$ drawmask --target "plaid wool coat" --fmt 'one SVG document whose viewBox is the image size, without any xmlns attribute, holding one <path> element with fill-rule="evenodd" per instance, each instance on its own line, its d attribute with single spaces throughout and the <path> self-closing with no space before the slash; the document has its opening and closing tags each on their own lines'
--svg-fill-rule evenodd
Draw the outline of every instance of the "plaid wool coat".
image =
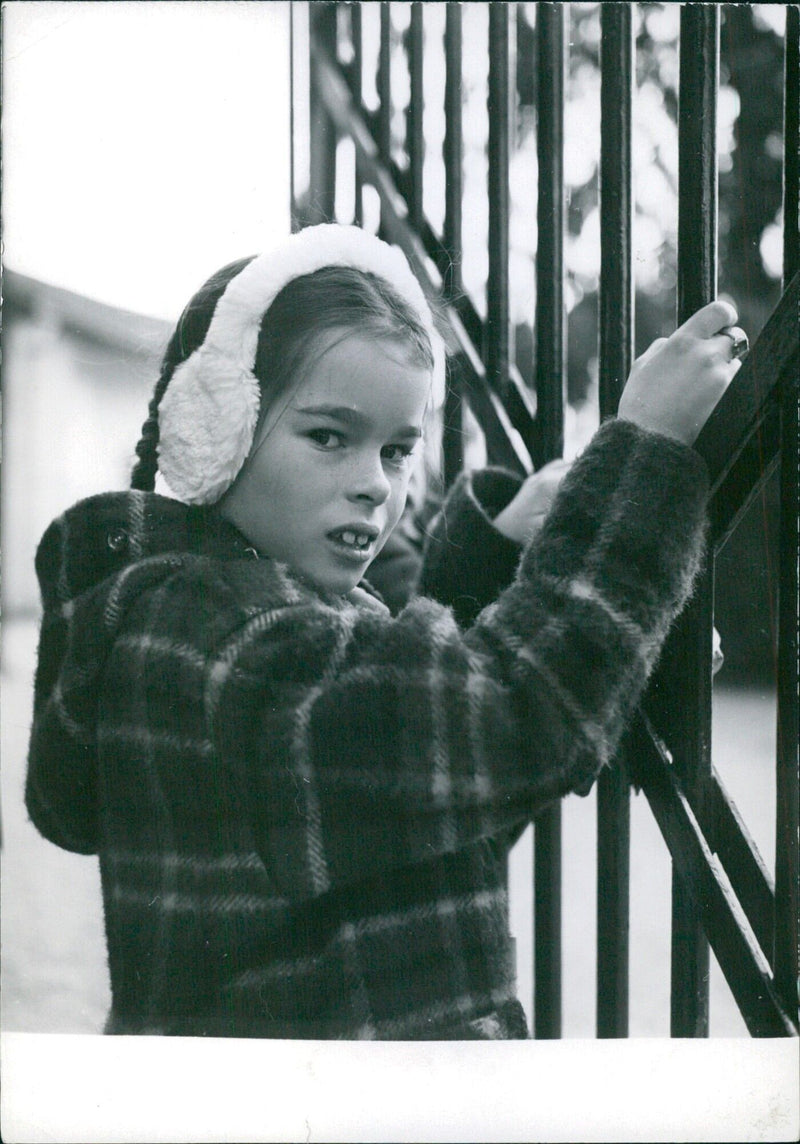
<svg viewBox="0 0 800 1144">
<path fill-rule="evenodd" d="M 491 472 L 461 478 L 432 532 L 418 596 L 395 617 L 361 587 L 345 599 L 322 595 L 252 548 L 218 513 L 148 493 L 109 493 L 81 502 L 49 527 L 36 555 L 44 605 L 26 795 L 30 816 L 43 834 L 63 848 L 100 857 L 112 995 L 111 1032 L 325 1038 L 508 1038 L 528 1035 L 516 992 L 503 872 L 504 838 L 545 804 L 571 791 L 585 792 L 611 756 L 673 619 L 687 597 L 702 551 L 707 479 L 703 463 L 692 450 L 622 422 L 608 422 L 572 468 L 537 539 L 523 553 L 493 530 L 489 519 L 516 490 L 515 477 Z"/>
</svg>

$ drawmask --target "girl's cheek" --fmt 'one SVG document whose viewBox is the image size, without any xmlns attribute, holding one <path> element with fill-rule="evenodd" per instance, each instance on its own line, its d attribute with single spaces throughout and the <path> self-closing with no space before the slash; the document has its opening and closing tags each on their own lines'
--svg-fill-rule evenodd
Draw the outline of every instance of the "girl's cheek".
<svg viewBox="0 0 800 1144">
<path fill-rule="evenodd" d="M 392 506 L 392 512 L 389 531 L 393 530 L 399 521 L 405 509 L 408 498 L 408 480 L 405 480 L 402 485 L 398 490 Z"/>
</svg>

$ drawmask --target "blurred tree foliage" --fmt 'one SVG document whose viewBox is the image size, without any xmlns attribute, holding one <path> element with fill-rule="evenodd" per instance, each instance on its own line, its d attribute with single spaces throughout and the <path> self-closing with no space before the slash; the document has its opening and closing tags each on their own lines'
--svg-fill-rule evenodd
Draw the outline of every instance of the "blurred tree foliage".
<svg viewBox="0 0 800 1144">
<path fill-rule="evenodd" d="M 780 294 L 782 236 L 783 4 L 722 4 L 717 139 L 719 170 L 718 290 L 736 300 L 741 323 L 754 340 Z M 674 329 L 676 310 L 678 183 L 679 32 L 682 3 L 631 3 L 636 53 L 632 154 L 634 201 L 635 353 Z M 568 314 L 567 390 L 574 417 L 566 419 L 567 453 L 572 456 L 596 426 L 598 313 L 600 258 L 599 189 L 602 3 L 571 3 L 568 7 L 568 69 L 564 115 L 564 167 L 567 220 L 565 240 L 565 301 Z M 772 677 L 776 584 L 773 572 L 777 540 L 777 483 L 772 480 L 717 561 L 717 617 L 726 652 L 726 676 Z M 536 59 L 537 3 L 513 5 L 516 70 L 516 113 L 510 160 L 510 297 L 517 363 L 524 379 L 534 388 L 535 257 L 538 242 L 536 121 L 540 79 Z M 461 4 L 463 32 L 462 75 L 463 186 L 462 281 L 478 312 L 484 316 L 488 259 L 488 2 Z M 444 48 L 445 4 L 426 3 L 424 8 L 424 212 L 433 230 L 442 233 L 445 193 Z M 395 2 L 389 6 L 391 87 L 390 153 L 402 177 L 408 167 L 410 4 Z M 377 83 L 382 4 L 359 4 L 363 41 L 363 100 L 368 123 L 377 130 L 379 101 Z M 363 218 L 368 228 L 378 227 L 378 197 L 366 187 Z M 345 42 L 343 59 L 354 58 L 343 7 L 339 9 Z M 340 204 L 337 192 L 336 218 L 352 221 L 353 202 Z"/>
<path fill-rule="evenodd" d="M 721 5 L 721 55 L 718 121 L 719 171 L 719 288 L 736 300 L 743 324 L 754 338 L 779 298 L 782 173 L 783 48 L 776 21 L 765 18 L 763 5 L 727 4 Z M 636 353 L 674 327 L 676 301 L 678 52 L 680 5 L 655 3 L 632 5 L 636 38 L 636 89 L 634 101 L 634 246 L 636 262 Z M 599 122 L 601 4 L 595 3 L 570 4 L 569 72 L 565 116 L 565 160 L 568 202 L 567 271 L 569 401 L 579 403 L 591 394 L 597 342 L 599 136 L 586 127 Z M 519 6 L 517 24 L 517 79 L 521 151 L 535 146 L 536 69 L 534 64 L 536 4 Z M 517 324 L 517 350 L 523 377 L 533 380 L 532 339 L 526 322 Z"/>
<path fill-rule="evenodd" d="M 782 241 L 783 100 L 784 88 L 781 15 L 760 5 L 726 4 L 721 6 L 720 79 L 718 106 L 719 197 L 718 288 L 736 301 L 742 323 L 753 341 L 779 299 Z M 634 122 L 635 256 L 652 260 L 636 278 L 636 353 L 675 326 L 677 226 L 678 5 L 636 5 L 636 84 Z M 777 603 L 778 483 L 773 477 L 754 502 L 736 533 L 718 556 L 716 568 L 716 619 L 726 657 L 724 679 L 769 685 L 774 678 Z M 581 184 L 568 186 L 571 253 L 567 254 L 568 274 L 575 304 L 569 316 L 569 399 L 580 403 L 592 390 L 591 365 L 597 346 L 597 277 L 584 271 L 593 261 L 575 256 L 584 231 L 587 243 L 596 242 L 590 224 L 598 195 L 596 155 L 591 173 Z M 579 123 L 592 121 L 585 103 L 599 85 L 599 4 L 573 4 L 572 8 L 568 99 L 584 105 L 576 117 Z M 521 67 L 531 48 L 532 29 L 523 17 L 518 24 L 520 99 L 535 102 L 535 71 Z M 581 146 L 591 147 L 591 140 L 583 133 Z M 524 363 L 532 378 L 533 361 Z M 517 343 L 526 347 L 524 334 Z"/>
<path fill-rule="evenodd" d="M 718 110 L 719 196 L 719 288 L 735 299 L 752 340 L 777 301 L 780 280 L 784 5 L 721 4 L 721 50 Z M 630 3 L 635 35 L 636 75 L 633 108 L 634 261 L 636 292 L 635 351 L 640 353 L 653 339 L 675 328 L 678 186 L 677 127 L 680 3 Z M 592 396 L 597 350 L 597 306 L 600 255 L 598 170 L 600 145 L 600 70 L 602 2 L 568 4 L 568 73 L 566 86 L 564 160 L 567 206 L 565 303 L 568 311 L 568 396 L 574 405 Z M 537 2 L 508 5 L 513 14 L 516 69 L 516 120 L 510 160 L 510 294 L 518 363 L 523 377 L 534 386 L 533 325 L 536 295 L 534 264 L 538 239 L 536 125 L 539 80 L 536 57 Z M 485 313 L 488 226 L 487 185 L 488 2 L 462 4 L 463 283 L 480 313 Z M 424 212 L 433 229 L 441 232 L 444 207 L 444 4 L 424 3 Z M 390 152 L 402 177 L 408 166 L 410 3 L 389 4 L 391 89 Z M 363 40 L 363 98 L 367 122 L 377 131 L 380 5 L 367 3 L 338 7 L 340 55 L 351 66 L 353 55 L 351 15 L 358 7 Z M 368 187 L 364 202 L 364 225 L 377 226 L 377 196 Z M 337 191 L 336 217 L 350 222 L 354 205 L 341 205 Z M 330 6 L 320 0 L 313 8 L 318 20 Z"/>
<path fill-rule="evenodd" d="M 757 332 L 778 300 L 780 283 L 777 259 L 768 266 L 761 242 L 771 234 L 777 238 L 782 195 L 783 55 L 782 42 L 772 29 L 759 22 L 758 10 L 750 5 L 724 5 L 721 39 L 723 81 L 740 96 L 740 108 L 734 129 L 734 147 L 729 168 L 720 173 L 720 285 L 737 299 L 751 334 Z"/>
</svg>

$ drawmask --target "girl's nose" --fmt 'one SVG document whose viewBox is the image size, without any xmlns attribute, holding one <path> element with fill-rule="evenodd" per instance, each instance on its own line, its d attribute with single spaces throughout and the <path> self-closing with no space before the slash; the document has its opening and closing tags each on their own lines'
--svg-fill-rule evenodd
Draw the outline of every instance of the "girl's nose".
<svg viewBox="0 0 800 1144">
<path fill-rule="evenodd" d="M 382 459 L 379 454 L 375 456 L 371 454 L 363 454 L 356 458 L 350 476 L 348 498 L 354 501 L 368 501 L 374 504 L 382 504 L 388 497 L 391 491 L 391 484 L 385 471 Z"/>
</svg>

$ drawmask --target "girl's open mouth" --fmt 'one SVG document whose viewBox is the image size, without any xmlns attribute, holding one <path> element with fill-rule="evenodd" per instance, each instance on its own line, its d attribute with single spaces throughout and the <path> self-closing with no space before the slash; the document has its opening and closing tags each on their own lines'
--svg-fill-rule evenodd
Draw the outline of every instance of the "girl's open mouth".
<svg viewBox="0 0 800 1144">
<path fill-rule="evenodd" d="M 353 527 L 345 527 L 328 532 L 328 537 L 342 550 L 350 554 L 365 558 L 370 554 L 374 543 L 379 533 L 375 528 L 365 529 Z"/>
</svg>

